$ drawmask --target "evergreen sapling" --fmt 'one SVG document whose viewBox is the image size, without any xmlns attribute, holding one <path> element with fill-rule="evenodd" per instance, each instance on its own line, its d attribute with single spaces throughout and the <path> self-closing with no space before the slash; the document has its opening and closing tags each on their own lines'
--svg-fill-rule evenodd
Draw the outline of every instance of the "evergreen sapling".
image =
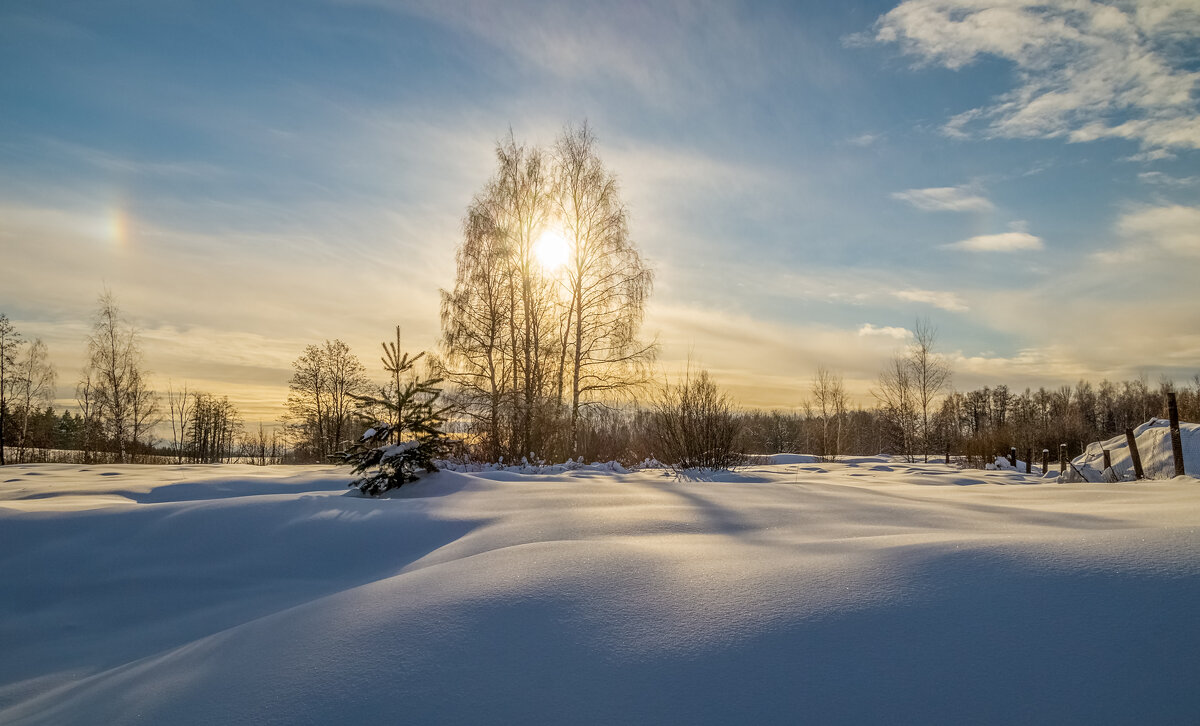
<svg viewBox="0 0 1200 726">
<path fill-rule="evenodd" d="M 397 328 L 397 344 L 383 344 L 385 355 L 383 359 L 385 369 L 393 375 L 392 384 L 381 391 L 379 396 L 356 395 L 360 408 L 383 413 L 391 422 L 381 422 L 364 432 L 357 442 L 332 457 L 352 466 L 352 473 L 359 476 L 349 483 L 366 495 L 375 496 L 418 479 L 422 472 L 438 472 L 435 461 L 444 451 L 447 441 L 442 427 L 447 409 L 435 407 L 441 391 L 435 387 L 441 382 L 440 378 L 423 379 L 414 375 L 406 381 L 402 380 L 424 353 L 411 357 L 399 352 L 399 328 Z"/>
</svg>

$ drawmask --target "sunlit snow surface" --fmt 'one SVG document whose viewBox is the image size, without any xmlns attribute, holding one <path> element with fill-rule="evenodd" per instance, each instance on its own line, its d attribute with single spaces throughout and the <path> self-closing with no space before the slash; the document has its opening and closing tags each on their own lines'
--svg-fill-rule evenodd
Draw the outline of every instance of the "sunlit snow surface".
<svg viewBox="0 0 1200 726">
<path fill-rule="evenodd" d="M 1191 478 L 1120 484 L 1062 484 L 1010 471 L 969 471 L 873 458 L 830 464 L 798 459 L 703 480 L 646 471 L 625 474 L 587 469 L 548 475 L 442 472 L 376 501 L 347 494 L 345 469 L 229 466 L 150 467 L 35 465 L 0 468 L 0 724 L 601 723 L 1200 723 L 1200 481 Z"/>
</svg>

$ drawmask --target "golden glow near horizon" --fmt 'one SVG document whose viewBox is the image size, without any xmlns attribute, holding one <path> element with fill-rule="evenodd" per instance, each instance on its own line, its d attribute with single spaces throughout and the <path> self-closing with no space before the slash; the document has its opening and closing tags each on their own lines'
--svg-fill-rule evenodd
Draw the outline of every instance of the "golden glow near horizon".
<svg viewBox="0 0 1200 726">
<path fill-rule="evenodd" d="M 551 227 L 544 230 L 533 247 L 533 252 L 539 264 L 545 271 L 553 273 L 567 263 L 570 253 L 570 244 L 563 234 L 557 228 Z"/>
</svg>

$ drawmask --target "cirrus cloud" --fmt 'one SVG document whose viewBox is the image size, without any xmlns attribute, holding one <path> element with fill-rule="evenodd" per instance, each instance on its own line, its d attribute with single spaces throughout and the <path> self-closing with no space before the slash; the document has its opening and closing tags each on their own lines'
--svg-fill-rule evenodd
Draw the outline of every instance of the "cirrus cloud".
<svg viewBox="0 0 1200 726">
<path fill-rule="evenodd" d="M 965 187 L 939 187 L 907 190 L 893 193 L 892 197 L 906 202 L 923 211 L 987 212 L 993 209 L 993 204 L 986 198 L 968 191 Z"/>
</svg>

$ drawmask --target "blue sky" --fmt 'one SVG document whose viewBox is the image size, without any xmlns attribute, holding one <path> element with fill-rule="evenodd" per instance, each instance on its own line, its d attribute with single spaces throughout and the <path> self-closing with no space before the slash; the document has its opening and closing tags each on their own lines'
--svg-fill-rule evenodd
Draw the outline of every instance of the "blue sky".
<svg viewBox="0 0 1200 726">
<path fill-rule="evenodd" d="M 961 389 L 1000 382 L 1019 387 L 1140 375 L 1187 378 L 1200 371 L 1200 11 L 1185 0 L 1118 4 L 912 0 L 902 3 L 710 3 L 197 2 L 155 1 L 6 4 L 0 15 L 0 306 L 27 336 L 46 339 L 69 399 L 96 295 L 108 284 L 144 335 L 147 362 L 157 379 L 231 395 L 251 420 L 271 420 L 281 410 L 290 362 L 308 343 L 341 336 L 368 362 L 397 322 L 414 349 L 436 345 L 438 289 L 450 284 L 464 207 L 493 172 L 492 147 L 511 128 L 518 139 L 548 145 L 566 122 L 589 121 L 630 208 L 632 236 L 658 271 L 646 329 L 662 341 L 662 371 L 677 372 L 688 356 L 711 369 L 746 406 L 798 406 L 818 364 L 840 371 L 863 403 L 878 370 L 919 316 L 932 319 Z"/>
</svg>

